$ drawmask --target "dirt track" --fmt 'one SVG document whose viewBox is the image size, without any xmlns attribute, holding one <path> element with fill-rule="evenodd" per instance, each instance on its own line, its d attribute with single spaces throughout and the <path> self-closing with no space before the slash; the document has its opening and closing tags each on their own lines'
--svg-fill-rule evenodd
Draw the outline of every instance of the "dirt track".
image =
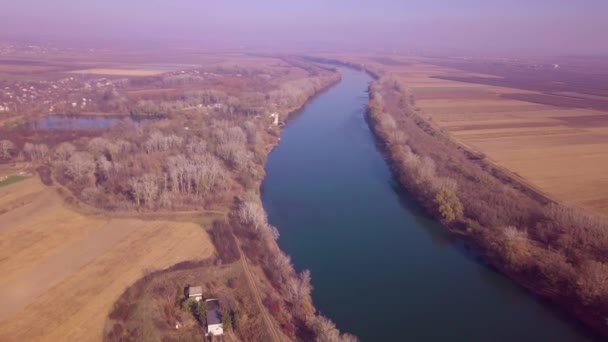
<svg viewBox="0 0 608 342">
<path fill-rule="evenodd" d="M 260 312 L 262 313 L 264 321 L 270 334 L 275 342 L 280 342 L 281 340 L 279 333 L 277 331 L 272 319 L 268 313 L 267 309 L 263 304 L 260 294 L 261 293 L 258 287 L 251 271 L 245 255 L 239 245 L 239 251 L 241 264 L 252 292 L 254 294 L 255 300 Z"/>
</svg>

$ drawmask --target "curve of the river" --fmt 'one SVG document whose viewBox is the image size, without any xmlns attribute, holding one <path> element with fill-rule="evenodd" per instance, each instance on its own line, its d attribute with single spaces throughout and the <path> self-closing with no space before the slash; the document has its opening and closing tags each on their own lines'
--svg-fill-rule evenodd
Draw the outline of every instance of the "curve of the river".
<svg viewBox="0 0 608 342">
<path fill-rule="evenodd" d="M 398 193 L 394 179 L 365 121 L 366 90 L 371 79 L 365 73 L 341 68 L 343 78 L 341 82 L 309 103 L 285 128 L 281 142 L 269 157 L 263 189 L 263 200 L 270 222 L 280 230 L 279 246 L 291 256 L 297 269 L 310 269 L 313 277 L 315 306 L 325 315 L 331 318 L 339 328 L 357 335 L 363 341 L 577 341 L 588 340 L 576 326 L 501 275 L 479 262 L 457 241 L 453 240 L 439 224 L 421 214 L 407 194 Z"/>
</svg>

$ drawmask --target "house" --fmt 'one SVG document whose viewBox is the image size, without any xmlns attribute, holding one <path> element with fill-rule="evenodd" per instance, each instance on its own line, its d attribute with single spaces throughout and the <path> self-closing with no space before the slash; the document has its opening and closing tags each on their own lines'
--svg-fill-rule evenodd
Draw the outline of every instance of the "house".
<svg viewBox="0 0 608 342">
<path fill-rule="evenodd" d="M 278 126 L 279 124 L 279 114 L 275 112 L 274 112 L 270 114 L 270 117 L 273 121 L 273 125 Z"/>
<path fill-rule="evenodd" d="M 207 336 L 219 336 L 223 335 L 223 326 L 221 318 L 221 311 L 220 304 L 218 299 L 209 299 L 205 300 L 206 308 Z"/>
<path fill-rule="evenodd" d="M 188 298 L 192 298 L 196 300 L 197 302 L 201 300 L 202 298 L 202 287 L 200 286 L 192 286 L 188 288 Z"/>
</svg>

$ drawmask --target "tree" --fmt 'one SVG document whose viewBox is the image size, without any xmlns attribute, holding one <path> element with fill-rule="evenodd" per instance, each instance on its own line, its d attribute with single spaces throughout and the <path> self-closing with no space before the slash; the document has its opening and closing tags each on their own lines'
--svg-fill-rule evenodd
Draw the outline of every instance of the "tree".
<svg viewBox="0 0 608 342">
<path fill-rule="evenodd" d="M 589 260 L 584 263 L 581 268 L 579 287 L 579 292 L 582 298 L 587 302 L 594 302 L 601 299 L 604 300 L 608 297 L 608 267 L 606 264 L 593 260 Z"/>
<path fill-rule="evenodd" d="M 348 334 L 341 334 L 335 325 L 330 319 L 320 315 L 315 317 L 310 324 L 313 331 L 314 331 L 316 336 L 315 341 L 318 342 L 355 342 L 359 340 L 355 336 Z"/>
<path fill-rule="evenodd" d="M 222 144 L 218 147 L 217 152 L 218 156 L 224 160 L 230 167 L 236 170 L 242 170 L 253 158 L 253 154 L 247 150 L 245 145 L 243 144 L 232 142 L 227 142 Z"/>
<path fill-rule="evenodd" d="M 227 330 L 232 330 L 233 324 L 232 314 L 231 314 L 230 310 L 224 309 L 222 311 L 222 324 L 224 329 Z"/>
<path fill-rule="evenodd" d="M 129 182 L 132 194 L 138 206 L 144 205 L 150 210 L 153 206 L 155 197 L 159 191 L 159 186 L 158 186 L 156 177 L 150 174 L 145 174 L 143 176 L 131 179 Z"/>
<path fill-rule="evenodd" d="M 502 230 L 503 240 L 502 246 L 503 250 L 503 255 L 512 267 L 519 268 L 526 265 L 529 260 L 530 254 L 530 244 L 527 232 L 518 230 L 516 227 L 508 226 Z"/>
<path fill-rule="evenodd" d="M 446 187 L 442 187 L 437 193 L 435 197 L 435 203 L 436 207 L 442 218 L 448 222 L 451 222 L 463 216 L 463 208 L 462 204 L 456 194 L 454 190 Z"/>
<path fill-rule="evenodd" d="M 311 282 L 311 275 L 309 270 L 305 270 L 294 277 L 289 277 L 283 288 L 295 308 L 297 314 L 302 317 L 305 317 L 310 314 L 314 313 L 314 309 L 312 305 L 311 293 L 313 288 Z"/>
<path fill-rule="evenodd" d="M 288 255 L 285 254 L 281 251 L 277 251 L 276 254 L 275 258 L 272 259 L 273 264 L 274 268 L 280 270 L 284 273 L 288 273 L 293 268 L 292 264 L 291 259 Z"/>
<path fill-rule="evenodd" d="M 182 301 L 181 307 L 183 311 L 192 312 L 193 312 L 194 309 L 198 304 L 196 300 L 192 298 L 189 298 Z"/>
<path fill-rule="evenodd" d="M 7 140 L 0 140 L 0 159 L 11 159 L 13 154 L 15 150 L 15 146 L 11 141 Z"/>
<path fill-rule="evenodd" d="M 197 314 L 198 312 L 198 319 L 201 323 L 205 322 L 206 318 L 207 306 L 207 302 L 204 300 L 200 300 L 198 303 Z"/>
<path fill-rule="evenodd" d="M 64 142 L 60 144 L 59 144 L 55 150 L 55 159 L 59 161 L 67 161 L 72 155 L 76 150 L 75 146 L 72 144 L 68 142 Z"/>
<path fill-rule="evenodd" d="M 96 159 L 96 170 L 95 174 L 97 178 L 98 181 L 104 181 L 108 179 L 109 177 L 110 172 L 113 166 L 112 162 L 109 161 L 105 155 L 99 155 Z"/>
<path fill-rule="evenodd" d="M 86 183 L 92 176 L 96 166 L 94 157 L 90 153 L 86 152 L 76 152 L 72 154 L 68 160 L 66 167 L 66 175 L 72 179 L 77 182 L 82 182 Z"/>
<path fill-rule="evenodd" d="M 183 143 L 183 138 L 179 137 L 175 135 L 171 135 L 165 136 L 160 132 L 156 131 L 151 133 L 149 137 L 144 144 L 144 148 L 148 153 L 157 152 L 163 152 L 175 147 L 180 147 Z"/>
<path fill-rule="evenodd" d="M 264 210 L 260 204 L 254 201 L 246 201 L 241 204 L 240 208 L 238 211 L 238 216 L 241 222 L 242 223 L 258 231 L 265 229 L 268 224 L 267 223 L 266 215 Z"/>
<path fill-rule="evenodd" d="M 37 162 L 45 162 L 48 158 L 49 150 L 46 144 L 36 144 L 26 143 L 23 150 L 27 158 L 32 161 Z"/>
</svg>

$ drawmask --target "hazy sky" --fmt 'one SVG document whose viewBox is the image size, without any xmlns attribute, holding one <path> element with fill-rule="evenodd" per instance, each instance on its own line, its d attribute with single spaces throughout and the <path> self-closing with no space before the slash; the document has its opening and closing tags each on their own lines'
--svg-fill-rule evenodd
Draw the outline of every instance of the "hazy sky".
<svg viewBox="0 0 608 342">
<path fill-rule="evenodd" d="M 57 0 L 0 0 L 0 35 L 7 37 L 52 38 L 90 40 L 135 40 L 156 41 L 160 43 L 192 41 L 229 46 L 252 46 L 297 47 L 398 49 L 417 48 L 448 49 L 475 52 L 529 54 L 608 54 L 608 0 L 338 0 Z"/>
</svg>

